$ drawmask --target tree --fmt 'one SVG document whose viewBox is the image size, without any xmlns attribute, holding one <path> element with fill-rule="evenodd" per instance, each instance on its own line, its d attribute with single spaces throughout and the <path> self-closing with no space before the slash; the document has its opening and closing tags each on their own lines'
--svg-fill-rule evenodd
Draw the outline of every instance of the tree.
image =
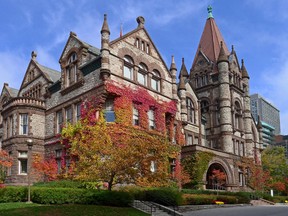
<svg viewBox="0 0 288 216">
<path fill-rule="evenodd" d="M 58 170 L 57 163 L 54 156 L 50 156 L 50 157 L 45 159 L 44 157 L 38 154 L 33 154 L 33 160 L 32 165 L 33 175 L 38 177 L 38 179 L 42 179 L 45 181 L 52 181 L 57 179 L 58 175 Z"/>
<path fill-rule="evenodd" d="M 239 167 L 242 171 L 247 180 L 247 185 L 257 191 L 262 191 L 267 190 L 270 186 L 270 181 L 271 177 L 269 171 L 263 169 L 263 167 L 259 164 L 257 164 L 255 163 L 253 158 L 242 157 L 240 162 L 238 164 Z"/>
<path fill-rule="evenodd" d="M 116 122 L 112 123 L 107 123 L 104 118 L 105 113 L 101 111 L 101 99 L 87 100 L 82 106 L 82 110 L 81 121 L 74 125 L 68 124 L 62 131 L 62 143 L 69 148 L 69 153 L 72 157 L 75 164 L 74 175 L 76 179 L 88 181 L 101 181 L 108 182 L 108 189 L 111 190 L 113 186 L 118 183 L 133 184 L 144 186 L 163 186 L 169 184 L 169 174 L 168 170 L 170 157 L 175 158 L 178 154 L 180 150 L 179 146 L 170 144 L 165 132 L 164 104 L 161 106 L 148 94 L 142 91 L 141 93 L 121 90 L 113 88 L 115 94 L 118 94 L 114 101 L 114 108 L 116 117 Z M 159 130 L 150 130 L 141 125 L 148 125 L 148 120 L 145 116 L 149 107 L 147 103 L 153 103 L 155 110 L 156 127 Z M 132 126 L 132 102 L 141 100 L 144 108 L 138 107 L 139 113 L 143 117 L 140 122 L 140 126 Z M 141 98 L 145 95 L 145 99 Z"/>
<path fill-rule="evenodd" d="M 8 153 L 5 151 L 1 149 L 0 150 L 0 184 L 4 183 L 7 173 L 7 169 L 11 167 L 12 165 L 12 158 L 10 158 Z"/>
<path fill-rule="evenodd" d="M 285 156 L 285 149 L 282 147 L 275 146 L 271 146 L 267 148 L 262 152 L 262 165 L 264 170 L 270 173 L 271 177 L 270 182 L 272 188 L 278 191 L 283 192 L 285 191 L 284 187 L 288 187 L 288 186 L 284 186 L 288 183 L 284 180 L 288 177 L 288 169 L 287 160 Z"/>
</svg>

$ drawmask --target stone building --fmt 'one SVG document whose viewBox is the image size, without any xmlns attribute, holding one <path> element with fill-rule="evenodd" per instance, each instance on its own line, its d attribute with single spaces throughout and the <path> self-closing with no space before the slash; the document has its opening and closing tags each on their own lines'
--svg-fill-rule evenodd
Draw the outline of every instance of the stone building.
<svg viewBox="0 0 288 216">
<path fill-rule="evenodd" d="M 112 82 L 131 88 L 131 91 L 138 88 L 146 90 L 151 96 L 159 101 L 165 102 L 176 101 L 177 107 L 176 120 L 181 121 L 181 131 L 185 137 L 186 144 L 182 147 L 182 159 L 197 151 L 213 153 L 213 157 L 209 163 L 209 167 L 203 176 L 203 188 L 209 188 L 213 186 L 209 179 L 213 168 L 222 170 L 227 176 L 225 185 L 227 190 L 240 190 L 246 188 L 245 179 L 242 171 L 237 164 L 241 157 L 260 158 L 259 150 L 262 142 L 259 132 L 262 128 L 256 126 L 251 116 L 249 90 L 249 76 L 242 59 L 240 64 L 234 48 L 229 51 L 212 15 L 211 8 L 208 8 L 209 13 L 198 48 L 189 72 L 183 59 L 177 80 L 177 68 L 173 55 L 169 67 L 166 65 L 144 25 L 146 21 L 141 16 L 137 18 L 138 27 L 122 36 L 111 41 L 108 21 L 105 14 L 101 31 L 101 48 L 99 49 L 79 39 L 75 33 L 71 32 L 59 60 L 61 68 L 61 72 L 54 71 L 38 63 L 36 53 L 32 51 L 32 56 L 21 86 L 19 90 L 12 89 L 5 83 L 2 90 L 0 103 L 1 119 L 0 135 L 2 146 L 14 160 L 13 166 L 8 173 L 7 183 L 14 184 L 27 184 L 27 175 L 29 151 L 28 142 L 33 141 L 32 152 L 48 155 L 54 152 L 57 162 L 63 150 L 57 135 L 61 132 L 61 126 L 66 122 L 76 122 L 80 117 L 81 102 L 92 96 L 101 96 L 105 99 L 102 107 L 113 114 L 107 120 L 114 121 L 113 110 L 114 97 L 107 92 L 107 84 Z M 147 128 L 156 129 L 154 110 L 150 108 L 147 112 L 149 119 Z M 133 108 L 133 123 L 138 122 L 141 115 Z M 68 155 L 65 159 L 65 164 L 69 165 Z M 172 145 L 176 140 L 171 140 Z"/>
</svg>

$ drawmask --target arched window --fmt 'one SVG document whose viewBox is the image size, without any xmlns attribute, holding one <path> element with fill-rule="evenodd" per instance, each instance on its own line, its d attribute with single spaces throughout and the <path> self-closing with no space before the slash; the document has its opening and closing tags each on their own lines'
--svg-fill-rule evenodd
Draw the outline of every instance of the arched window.
<svg viewBox="0 0 288 216">
<path fill-rule="evenodd" d="M 241 115 L 242 117 L 241 111 L 241 107 L 239 102 L 237 100 L 235 103 L 235 120 L 234 125 L 236 129 L 241 129 Z"/>
<path fill-rule="evenodd" d="M 143 63 L 140 63 L 139 65 L 139 69 L 137 75 L 137 80 L 139 84 L 144 85 L 146 86 L 147 84 L 147 76 L 148 70 L 147 66 Z"/>
<path fill-rule="evenodd" d="M 193 103 L 191 99 L 190 98 L 186 98 L 187 114 L 187 120 L 192 123 L 195 123 L 195 111 Z"/>
<path fill-rule="evenodd" d="M 78 81 L 77 72 L 77 55 L 74 51 L 70 56 L 68 60 L 68 63 L 66 69 L 66 87 L 67 87 L 73 84 Z"/>
<path fill-rule="evenodd" d="M 133 80 L 133 67 L 134 63 L 132 58 L 131 57 L 126 55 L 125 57 L 124 55 L 124 69 L 123 73 L 124 77 L 129 79 Z"/>
<path fill-rule="evenodd" d="M 157 70 L 153 70 L 152 73 L 151 85 L 152 89 L 153 89 L 160 92 L 160 74 Z"/>
</svg>

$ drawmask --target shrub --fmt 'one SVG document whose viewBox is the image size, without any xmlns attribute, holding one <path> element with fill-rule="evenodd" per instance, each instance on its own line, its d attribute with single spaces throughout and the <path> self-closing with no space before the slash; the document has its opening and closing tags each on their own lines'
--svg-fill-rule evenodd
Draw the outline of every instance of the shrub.
<svg viewBox="0 0 288 216">
<path fill-rule="evenodd" d="M 46 204 L 69 204 L 73 203 L 78 204 L 93 204 L 98 205 L 119 206 L 129 206 L 132 201 L 132 197 L 129 193 L 125 192 L 115 191 L 107 191 L 89 190 L 85 189 L 65 188 L 50 188 L 40 187 L 38 188 L 34 187 L 31 192 L 32 192 L 31 197 L 33 202 L 37 203 Z"/>
<path fill-rule="evenodd" d="M 152 189 L 154 190 L 150 190 L 144 191 L 144 196 L 142 193 L 143 198 L 148 201 L 150 201 L 167 206 L 177 206 L 182 204 L 182 194 L 178 191 L 174 189 Z M 141 196 L 141 193 L 140 194 Z"/>
<path fill-rule="evenodd" d="M 208 195 L 202 194 L 204 195 L 192 194 L 185 194 L 183 195 L 184 201 L 182 202 L 186 205 L 200 205 L 213 204 L 214 201 L 217 200 L 217 196 L 213 195 Z"/>
<path fill-rule="evenodd" d="M 111 206 L 123 207 L 127 207 L 131 204 L 133 199 L 132 195 L 126 192 L 116 191 L 100 191 L 102 192 L 95 193 L 93 194 L 92 201 L 93 203 L 90 204 L 94 204 Z"/>
<path fill-rule="evenodd" d="M 27 200 L 27 188 L 25 187 L 18 187 L 8 186 L 4 188 L 1 188 L 0 191 L 0 203 L 13 202 L 22 202 Z"/>
<path fill-rule="evenodd" d="M 79 181 L 65 180 L 57 180 L 59 181 L 42 182 L 35 183 L 34 186 L 38 187 L 42 187 L 57 188 L 80 188 L 82 184 L 83 183 Z"/>
</svg>

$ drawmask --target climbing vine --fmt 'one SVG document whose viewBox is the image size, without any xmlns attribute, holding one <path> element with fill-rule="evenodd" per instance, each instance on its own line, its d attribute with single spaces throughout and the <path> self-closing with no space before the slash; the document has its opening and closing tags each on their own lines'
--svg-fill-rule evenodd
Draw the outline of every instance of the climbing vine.
<svg viewBox="0 0 288 216">
<path fill-rule="evenodd" d="M 180 145 L 184 145 L 184 136 L 181 132 L 182 125 L 174 119 L 177 110 L 175 101 L 161 101 L 154 98 L 144 89 L 140 88 L 132 89 L 113 82 L 108 82 L 106 86 L 108 97 L 112 97 L 114 101 L 115 122 L 111 123 L 106 123 L 105 116 L 102 106 L 105 99 L 103 96 L 84 101 L 81 112 L 81 121 L 74 125 L 68 124 L 61 132 L 62 143 L 76 162 L 75 173 L 75 177 L 82 180 L 97 181 L 104 181 L 108 182 L 108 189 L 111 190 L 113 185 L 120 183 L 132 183 L 143 186 L 163 186 L 169 184 L 170 175 L 168 171 L 169 163 L 169 158 L 177 158 L 180 152 Z M 148 125 L 149 121 L 147 113 L 151 108 L 154 112 L 155 128 L 150 130 Z M 133 115 L 133 107 L 138 110 L 139 118 L 139 125 L 132 125 Z M 181 168 L 180 163 L 176 166 L 178 177 L 181 172 Z M 171 140 L 177 141 L 172 145 Z"/>
<path fill-rule="evenodd" d="M 183 158 L 182 161 L 182 165 L 184 166 L 184 170 L 189 174 L 191 180 L 193 180 L 186 186 L 191 186 L 197 188 L 200 186 L 203 181 L 203 176 L 206 171 L 208 168 L 209 163 L 213 157 L 214 155 L 213 153 L 205 152 L 196 152 L 195 154 L 194 152 L 191 156 Z"/>
</svg>

